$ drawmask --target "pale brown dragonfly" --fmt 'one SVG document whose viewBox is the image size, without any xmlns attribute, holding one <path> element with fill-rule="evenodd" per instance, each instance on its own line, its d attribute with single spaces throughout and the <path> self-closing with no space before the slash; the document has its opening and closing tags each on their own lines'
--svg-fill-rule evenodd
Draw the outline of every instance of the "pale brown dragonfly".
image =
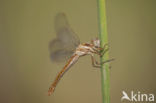
<svg viewBox="0 0 156 103">
<path fill-rule="evenodd" d="M 71 28 L 69 24 L 65 14 L 63 13 L 58 13 L 55 18 L 55 24 L 54 22 L 56 32 L 56 36 L 58 36 L 53 40 L 51 41 L 49 47 L 51 59 L 53 61 L 59 62 L 62 61 L 66 61 L 67 59 L 67 63 L 66 64 L 60 72 L 59 72 L 54 81 L 51 85 L 48 92 L 48 95 L 51 95 L 54 91 L 56 86 L 60 80 L 63 76 L 66 71 L 75 63 L 76 63 L 80 56 L 90 55 L 91 56 L 92 64 L 95 67 L 101 67 L 101 64 L 103 64 L 107 62 L 111 61 L 114 59 L 107 60 L 101 63 L 97 62 L 94 57 L 94 54 L 96 54 L 100 56 L 104 55 L 104 53 L 108 51 L 108 47 L 106 50 L 107 43 L 102 49 L 100 46 L 100 40 L 96 38 L 96 39 L 91 40 L 91 42 L 89 43 L 81 43 L 80 45 L 80 41 L 78 37 L 74 31 Z"/>
</svg>

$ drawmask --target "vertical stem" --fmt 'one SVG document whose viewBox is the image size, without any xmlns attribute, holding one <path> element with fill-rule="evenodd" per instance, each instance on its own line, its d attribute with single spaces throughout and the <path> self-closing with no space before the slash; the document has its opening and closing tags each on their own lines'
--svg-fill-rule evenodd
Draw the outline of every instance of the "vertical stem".
<svg viewBox="0 0 156 103">
<path fill-rule="evenodd" d="M 106 16 L 106 5 L 105 0 L 97 0 L 98 2 L 97 1 L 98 7 L 98 15 L 99 19 L 98 17 L 99 23 L 99 37 L 101 42 L 101 46 L 102 48 L 104 44 L 108 43 L 107 31 Z M 101 88 L 102 94 L 102 100 L 103 102 L 101 103 L 110 103 L 110 93 L 109 89 L 110 90 L 109 75 L 110 74 L 109 70 L 109 66 L 107 63 L 103 65 L 101 65 L 101 82 L 102 90 Z M 108 60 L 109 56 L 107 51 L 107 53 L 105 55 L 100 58 L 101 62 L 105 61 L 103 60 Z"/>
</svg>

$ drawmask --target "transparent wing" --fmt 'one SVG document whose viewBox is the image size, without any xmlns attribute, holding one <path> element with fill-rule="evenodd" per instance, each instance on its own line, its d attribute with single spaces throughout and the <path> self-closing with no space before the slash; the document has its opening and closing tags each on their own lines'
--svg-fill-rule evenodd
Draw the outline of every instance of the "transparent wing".
<svg viewBox="0 0 156 103">
<path fill-rule="evenodd" d="M 67 19 L 64 13 L 60 13 L 56 15 L 55 20 L 55 29 L 57 34 L 57 38 L 60 39 L 64 44 L 65 42 L 65 45 L 74 47 L 79 45 L 80 42 L 78 37 L 72 29 L 71 29 Z"/>
<path fill-rule="evenodd" d="M 70 24 L 69 26 L 68 21 L 64 13 L 60 13 L 56 15 L 55 20 L 55 25 L 56 35 L 57 33 L 56 39 L 55 39 L 50 42 L 49 48 L 50 50 L 50 54 L 52 61 L 63 61 L 67 59 L 72 55 L 76 48 L 80 43 L 78 36 L 76 35 L 70 27 Z"/>
</svg>

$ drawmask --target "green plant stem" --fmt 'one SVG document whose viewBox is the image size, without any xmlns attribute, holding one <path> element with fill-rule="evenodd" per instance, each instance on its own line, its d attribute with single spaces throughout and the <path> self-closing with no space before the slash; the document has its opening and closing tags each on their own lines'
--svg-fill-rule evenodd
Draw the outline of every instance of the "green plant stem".
<svg viewBox="0 0 156 103">
<path fill-rule="evenodd" d="M 98 17 L 99 23 L 99 36 L 101 43 L 101 47 L 105 46 L 103 45 L 107 43 L 108 43 L 107 31 L 106 12 L 106 5 L 105 0 L 97 0 L 98 2 L 97 1 L 98 5 L 98 15 L 99 19 Z M 101 103 L 110 103 L 110 88 L 109 75 L 110 77 L 109 73 L 110 75 L 109 66 L 107 62 L 106 64 L 102 65 L 101 66 L 101 80 L 102 90 L 101 88 L 102 94 L 102 100 L 103 102 Z M 105 55 L 100 58 L 101 62 L 102 62 L 109 59 L 108 51 Z"/>
</svg>

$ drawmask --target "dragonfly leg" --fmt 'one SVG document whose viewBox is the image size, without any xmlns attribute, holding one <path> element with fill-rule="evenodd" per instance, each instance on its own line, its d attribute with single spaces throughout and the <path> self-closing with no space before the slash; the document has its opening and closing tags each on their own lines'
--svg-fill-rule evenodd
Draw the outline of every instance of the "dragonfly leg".
<svg viewBox="0 0 156 103">
<path fill-rule="evenodd" d="M 96 60 L 92 54 L 91 57 L 93 67 L 100 68 L 101 68 L 101 65 L 112 61 L 115 59 L 110 59 L 103 61 L 105 62 L 100 63 L 97 61 Z"/>
<path fill-rule="evenodd" d="M 98 55 L 102 56 L 110 49 L 105 47 L 109 45 L 108 44 L 104 44 L 103 48 L 99 48 L 101 47 L 94 49 L 95 52 L 92 52 Z"/>
<path fill-rule="evenodd" d="M 106 60 L 100 64 L 104 64 L 115 60 L 116 59 L 109 59 L 107 60 Z"/>
<path fill-rule="evenodd" d="M 101 65 L 97 65 L 99 64 L 96 60 L 93 55 L 91 55 L 92 65 L 92 66 L 97 68 L 101 68 Z"/>
<path fill-rule="evenodd" d="M 107 45 L 108 47 L 108 43 L 106 43 L 106 45 L 105 43 L 103 47 L 101 51 L 100 49 L 100 56 L 103 56 L 107 51 L 108 53 L 109 47 L 106 48 Z"/>
<path fill-rule="evenodd" d="M 105 47 L 109 45 L 108 44 L 109 43 L 104 44 L 103 49 L 103 50 L 107 48 Z"/>
<path fill-rule="evenodd" d="M 108 53 L 109 48 L 105 49 L 100 53 L 100 56 L 103 56 L 107 51 Z"/>
</svg>

